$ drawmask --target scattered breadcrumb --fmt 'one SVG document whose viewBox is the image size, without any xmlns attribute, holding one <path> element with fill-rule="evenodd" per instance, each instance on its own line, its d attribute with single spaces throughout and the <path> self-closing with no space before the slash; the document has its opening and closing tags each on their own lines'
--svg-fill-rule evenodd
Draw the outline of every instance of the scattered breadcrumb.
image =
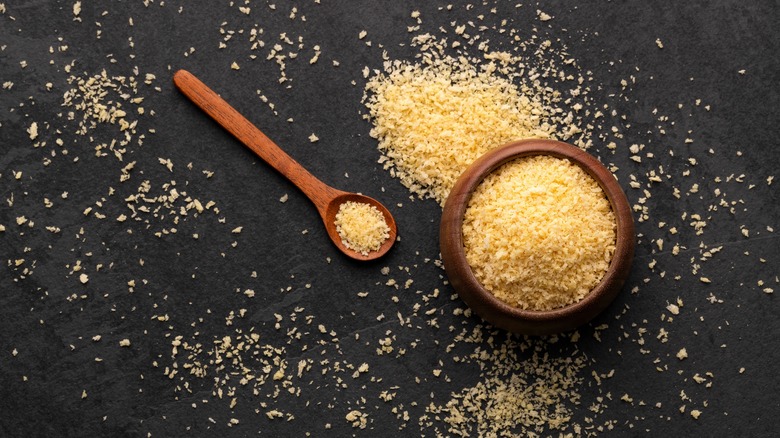
<svg viewBox="0 0 780 438">
<path fill-rule="evenodd" d="M 27 131 L 31 140 L 35 140 L 38 136 L 38 127 L 37 122 L 32 122 L 28 128 Z"/>
<path fill-rule="evenodd" d="M 368 415 L 360 411 L 356 410 L 352 410 L 346 414 L 345 419 L 350 423 L 351 423 L 354 428 L 365 429 L 367 425 Z"/>
</svg>

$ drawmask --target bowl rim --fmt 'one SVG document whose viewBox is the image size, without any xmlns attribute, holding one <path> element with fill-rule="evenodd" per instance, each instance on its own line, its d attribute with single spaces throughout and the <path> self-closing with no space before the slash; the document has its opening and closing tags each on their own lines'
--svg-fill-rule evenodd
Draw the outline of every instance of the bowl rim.
<svg viewBox="0 0 780 438">
<path fill-rule="evenodd" d="M 590 321 L 613 301 L 622 287 L 629 273 L 632 262 L 636 237 L 631 209 L 625 194 L 613 174 L 596 158 L 580 148 L 560 141 L 543 139 L 526 139 L 507 143 L 488 152 L 472 163 L 456 182 L 445 203 L 440 226 L 440 246 L 443 264 L 450 282 L 464 301 L 484 319 L 498 327 L 523 334 L 549 334 L 571 330 Z M 601 281 L 581 300 L 560 308 L 542 311 L 521 309 L 510 305 L 497 298 L 478 281 L 466 259 L 463 238 L 462 224 L 466 209 L 475 189 L 487 175 L 511 160 L 536 155 L 546 155 L 567 159 L 579 166 L 597 181 L 609 201 L 616 220 L 616 245 L 610 264 Z"/>
</svg>

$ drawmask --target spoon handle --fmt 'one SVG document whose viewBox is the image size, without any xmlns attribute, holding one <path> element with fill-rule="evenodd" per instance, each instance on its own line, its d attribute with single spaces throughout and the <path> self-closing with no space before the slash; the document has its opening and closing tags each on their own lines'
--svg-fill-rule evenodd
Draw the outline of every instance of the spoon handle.
<svg viewBox="0 0 780 438">
<path fill-rule="evenodd" d="M 315 205 L 322 215 L 330 200 L 339 195 L 341 192 L 323 183 L 287 154 L 262 132 L 216 93 L 187 70 L 179 70 L 174 75 L 173 80 L 177 88 L 196 105 L 262 159 L 283 175 L 301 190 Z"/>
</svg>

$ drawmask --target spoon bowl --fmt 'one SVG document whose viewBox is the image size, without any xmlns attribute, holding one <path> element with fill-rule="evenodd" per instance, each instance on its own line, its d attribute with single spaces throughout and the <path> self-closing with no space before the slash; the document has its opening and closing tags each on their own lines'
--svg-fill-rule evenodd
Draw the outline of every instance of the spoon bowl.
<svg viewBox="0 0 780 438">
<path fill-rule="evenodd" d="M 338 190 L 324 183 L 315 177 L 291 157 L 215 92 L 186 70 L 179 70 L 174 75 L 173 80 L 175 85 L 186 97 L 267 163 L 273 167 L 295 185 L 310 199 L 317 209 L 324 223 L 329 237 L 339 250 L 352 259 L 363 261 L 374 260 L 386 254 L 395 242 L 397 234 L 396 222 L 386 207 L 376 200 L 365 195 Z M 347 247 L 336 230 L 335 217 L 342 203 L 349 201 L 361 202 L 374 206 L 381 212 L 390 230 L 389 236 L 377 251 L 372 251 L 364 255 Z"/>
<path fill-rule="evenodd" d="M 331 199 L 324 211 L 323 221 L 327 232 L 332 241 L 348 256 L 354 259 L 363 261 L 376 259 L 387 253 L 393 245 L 397 236 L 397 229 L 394 218 L 384 205 L 372 198 L 361 194 L 346 192 L 340 192 L 342 193 Z M 335 224 L 336 216 L 342 204 L 349 201 L 367 204 L 376 207 L 382 214 L 390 230 L 389 236 L 376 251 L 370 251 L 366 255 L 345 246 Z"/>
</svg>

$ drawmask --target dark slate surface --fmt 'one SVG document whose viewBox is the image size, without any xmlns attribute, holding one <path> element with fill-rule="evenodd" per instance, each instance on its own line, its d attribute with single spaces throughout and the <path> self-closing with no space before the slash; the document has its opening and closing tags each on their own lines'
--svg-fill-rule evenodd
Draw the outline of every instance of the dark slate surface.
<svg viewBox="0 0 780 438">
<path fill-rule="evenodd" d="M 778 9 L 775 2 L 659 2 L 623 1 L 576 5 L 560 1 L 538 7 L 555 18 L 542 24 L 536 18 L 537 5 L 500 5 L 495 16 L 486 5 L 441 12 L 439 2 L 277 2 L 275 11 L 264 2 L 251 2 L 250 16 L 228 2 L 141 1 L 83 3 L 80 22 L 73 20 L 73 1 L 5 1 L 0 21 L 0 78 L 14 86 L 0 90 L 0 221 L 7 229 L 0 234 L 0 436 L 301 436 L 378 436 L 434 434 L 430 427 L 421 431 L 417 421 L 429 403 L 443 404 L 456 392 L 481 380 L 476 364 L 456 364 L 445 350 L 459 330 L 480 324 L 479 318 L 452 315 L 461 306 L 430 259 L 438 258 L 438 204 L 415 199 L 376 162 L 379 156 L 362 113 L 363 67 L 381 68 L 383 48 L 395 59 L 411 59 L 409 12 L 421 10 L 424 30 L 434 32 L 453 21 L 475 21 L 481 13 L 492 24 L 507 16 L 525 36 L 534 25 L 541 36 L 560 40 L 585 71 L 592 71 L 591 96 L 597 105 L 608 104 L 627 119 L 606 117 L 597 134 L 616 124 L 626 136 L 614 156 L 598 141 L 592 152 L 615 164 L 632 203 L 645 195 L 627 188 L 628 177 L 662 165 L 676 177 L 652 188 L 651 221 L 639 223 L 637 258 L 624 294 L 590 326 L 582 328 L 577 345 L 561 342 L 548 347 L 553 356 L 582 352 L 594 361 L 582 373 L 583 406 L 573 408 L 575 422 L 594 415 L 585 408 L 598 396 L 609 397 L 597 422 L 612 422 L 614 436 L 768 436 L 780 429 L 777 398 L 780 324 L 776 296 L 780 272 L 778 183 L 766 184 L 778 167 Z M 176 68 L 188 68 L 217 91 L 313 173 L 334 186 L 375 196 L 392 208 L 402 239 L 384 260 L 360 265 L 335 252 L 314 209 L 295 188 L 249 153 L 174 90 L 170 78 Z M 353 380 L 351 371 L 321 375 L 319 368 L 294 381 L 302 395 L 281 394 L 275 399 L 241 390 L 236 408 L 211 395 L 212 381 L 192 379 L 192 394 L 180 392 L 162 370 L 171 365 L 171 339 L 179 334 L 190 340 L 196 331 L 202 343 L 254 327 L 263 342 L 285 348 L 292 373 L 301 359 L 371 365 L 369 374 Z M 145 144 L 129 146 L 123 162 L 94 155 L 95 144 L 110 141 L 115 131 L 99 127 L 92 142 L 76 134 L 61 100 L 69 75 L 133 75 L 155 74 L 153 85 L 138 85 L 147 114 L 138 117 Z M 169 181 L 203 201 L 214 200 L 220 212 L 186 217 L 175 234 L 157 238 L 152 232 L 171 225 L 171 216 L 119 223 L 113 219 L 128 211 L 123 200 L 145 179 L 157 188 Z M 277 85 L 278 67 L 265 59 L 267 47 L 252 61 L 248 34 L 237 34 L 219 50 L 221 23 L 226 30 L 250 29 L 257 22 L 271 46 L 282 31 L 305 42 L 300 59 L 287 61 L 291 89 Z M 626 149 L 631 143 L 643 143 L 657 156 L 640 164 L 629 161 Z M 685 211 L 710 217 L 704 235 L 696 236 L 682 215 Z M 354 429 L 343 417 L 354 408 L 370 414 L 366 430 Z M 377 356 L 378 339 L 389 336 L 406 355 Z M 671 324 L 660 319 L 667 304 L 680 296 L 686 304 Z M 708 211 L 718 187 L 735 210 Z M 35 149 L 25 130 L 35 120 L 46 146 Z M 80 259 L 91 279 L 83 286 L 69 267 Z M 389 279 L 415 279 L 411 290 L 395 290 L 383 284 Z M 268 420 L 261 402 L 297 418 Z M 120 170 L 129 160 L 138 162 L 129 182 L 119 183 Z M 657 134 L 655 110 L 670 117 L 666 135 Z M 589 375 L 614 369 L 614 376 L 596 388 Z M 657 228 L 660 219 L 681 229 L 673 239 Z M 700 243 L 723 249 L 703 263 Z M 699 160 L 687 179 L 680 176 L 689 155 Z M 386 404 L 377 395 L 397 385 L 397 398 Z M 424 304 L 418 290 L 428 293 L 441 288 L 440 297 Z M 226 327 L 226 315 L 244 308 L 247 314 Z M 337 333 L 338 345 L 317 330 L 318 323 Z M 399 405 L 411 415 L 407 425 L 390 410 Z M 308 65 L 315 43 L 323 48 L 319 63 Z M 259 88 L 276 106 L 277 116 L 256 95 Z M 90 206 L 108 216 L 104 221 L 82 214 Z M 710 387 L 692 382 L 693 375 L 709 373 Z M 674 241 L 689 248 L 676 258 L 669 253 Z M 289 341 L 293 326 L 303 333 L 304 342 Z M 637 83 L 622 91 L 620 81 L 633 75 Z M 671 333 L 666 344 L 655 338 L 662 327 Z M 172 159 L 173 173 L 158 163 L 158 157 Z M 690 358 L 680 362 L 673 356 L 685 346 Z M 33 227 L 15 225 L 21 215 L 35 222 Z M 651 242 L 658 237 L 668 238 L 662 252 Z M 410 326 L 399 326 L 396 313 L 410 317 Z M 672 185 L 684 192 L 682 201 L 671 198 Z M 646 328 L 645 345 L 638 345 L 638 327 Z M 70 154 L 64 156 L 54 139 L 61 138 Z M 714 182 L 743 174 L 744 182 Z M 356 37 L 365 28 L 372 47 Z M 275 314 L 284 315 L 280 330 L 274 329 Z M 699 194 L 685 195 L 693 183 L 699 183 Z M 596 341 L 593 327 L 608 324 Z M 692 408 L 703 412 L 697 421 L 687 414 Z M 124 337 L 133 341 L 129 348 L 118 347 Z M 288 17 L 293 5 L 299 9 L 295 21 Z M 450 380 L 431 376 L 436 367 Z M 321 139 L 314 145 L 307 140 L 312 132 Z M 236 291 L 256 290 L 254 299 Z M 298 322 L 289 319 L 301 307 Z M 501 34 L 489 38 L 502 45 Z M 208 180 L 201 170 L 216 172 Z"/>
</svg>

